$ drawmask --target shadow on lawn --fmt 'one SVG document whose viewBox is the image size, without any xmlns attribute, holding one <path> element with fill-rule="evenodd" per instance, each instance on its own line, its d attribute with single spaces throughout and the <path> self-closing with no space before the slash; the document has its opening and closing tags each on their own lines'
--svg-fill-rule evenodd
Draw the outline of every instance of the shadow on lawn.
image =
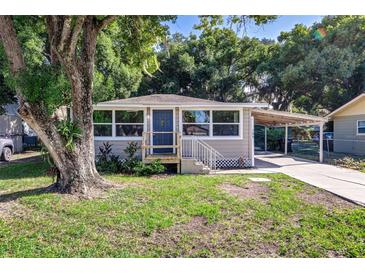
<svg viewBox="0 0 365 274">
<path fill-rule="evenodd" d="M 30 160 L 19 162 L 16 161 L 8 163 L 1 162 L 0 167 L 0 180 L 10 180 L 17 179 L 34 178 L 47 176 L 47 171 L 49 167 L 48 163 L 44 162 L 41 158 L 35 157 Z"/>
<path fill-rule="evenodd" d="M 43 187 L 32 189 L 24 190 L 10 193 L 2 194 L 0 196 L 0 203 L 4 203 L 14 201 L 20 198 L 21 198 L 29 196 L 33 196 L 42 194 L 47 193 L 52 193 L 49 186 L 45 187 Z"/>
</svg>

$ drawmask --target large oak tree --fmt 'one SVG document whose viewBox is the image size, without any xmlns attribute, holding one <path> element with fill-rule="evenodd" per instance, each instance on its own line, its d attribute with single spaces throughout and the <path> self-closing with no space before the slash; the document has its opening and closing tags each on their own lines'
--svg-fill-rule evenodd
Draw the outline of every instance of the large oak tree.
<svg viewBox="0 0 365 274">
<path fill-rule="evenodd" d="M 153 44 L 157 42 L 157 36 L 162 35 L 165 29 L 160 27 L 160 22 L 169 18 L 160 17 L 114 16 L 49 16 L 32 18 L 44 28 L 44 32 L 33 34 L 45 42 L 40 54 L 47 57 L 36 66 L 27 63 L 22 42 L 23 36 L 18 33 L 16 18 L 9 16 L 0 16 L 0 36 L 11 74 L 12 81 L 19 104 L 18 113 L 35 131 L 46 147 L 58 171 L 57 181 L 51 188 L 61 192 L 86 195 L 95 189 L 104 188 L 109 186 L 96 170 L 94 158 L 92 107 L 94 71 L 98 34 L 111 24 L 118 22 L 120 31 L 115 32 L 118 40 L 110 42 L 110 48 L 118 49 L 120 53 L 125 53 L 124 60 L 129 66 L 139 67 L 141 71 L 148 71 L 149 67 L 155 66 L 151 60 Z M 72 121 L 62 122 L 55 112 L 56 107 L 68 101 L 72 112 Z M 134 58 L 127 59 L 132 54 Z M 108 72 L 103 68 L 103 73 Z"/>
</svg>

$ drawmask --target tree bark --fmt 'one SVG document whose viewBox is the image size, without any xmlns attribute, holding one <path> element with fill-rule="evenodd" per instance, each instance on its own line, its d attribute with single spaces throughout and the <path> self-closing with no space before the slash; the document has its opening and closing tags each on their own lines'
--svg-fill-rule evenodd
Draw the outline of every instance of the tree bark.
<svg viewBox="0 0 365 274">
<path fill-rule="evenodd" d="M 72 105 L 73 121 L 82 131 L 81 138 L 75 140 L 74 149 L 70 151 L 65 145 L 65 141 L 59 133 L 56 125 L 57 121 L 54 117 L 50 117 L 41 106 L 27 102 L 23 96 L 21 90 L 17 90 L 19 105 L 18 113 L 37 134 L 48 150 L 59 172 L 57 180 L 51 189 L 61 192 L 74 194 L 87 195 L 94 189 L 110 187 L 98 173 L 95 166 L 92 113 L 93 71 L 94 67 L 97 33 L 106 25 L 112 21 L 113 17 L 106 17 L 103 21 L 97 20 L 95 16 L 78 17 L 73 25 L 71 16 L 47 16 L 46 21 L 48 34 L 50 43 L 49 48 L 52 62 L 60 63 L 67 74 L 72 88 Z M 0 16 L 0 35 L 10 66 L 11 72 L 16 75 L 26 68 L 21 48 L 18 41 L 11 16 Z M 79 42 L 82 52 L 76 55 L 76 47 Z"/>
</svg>

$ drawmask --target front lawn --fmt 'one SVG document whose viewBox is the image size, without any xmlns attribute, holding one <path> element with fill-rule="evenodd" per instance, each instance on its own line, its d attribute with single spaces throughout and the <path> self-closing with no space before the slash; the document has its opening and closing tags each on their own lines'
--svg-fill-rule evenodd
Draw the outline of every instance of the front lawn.
<svg viewBox="0 0 365 274">
<path fill-rule="evenodd" d="M 110 180 L 122 185 L 123 188 L 106 193 L 104 197 L 92 200 L 80 200 L 68 195 L 43 193 L 42 187 L 49 185 L 53 179 L 45 176 L 46 164 L 32 162 L 4 166 L 0 168 L 0 257 L 342 257 L 365 257 L 365 210 L 328 193 L 281 174 L 251 175 L 193 176 L 188 175 L 145 177 L 132 177 L 112 175 L 105 176 Z M 249 181 L 248 177 L 262 177 L 272 179 L 269 183 L 254 183 Z"/>
</svg>

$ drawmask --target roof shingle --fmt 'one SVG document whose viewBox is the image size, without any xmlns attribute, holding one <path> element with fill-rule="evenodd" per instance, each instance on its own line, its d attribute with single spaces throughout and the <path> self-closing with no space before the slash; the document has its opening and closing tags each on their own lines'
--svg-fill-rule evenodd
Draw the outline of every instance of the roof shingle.
<svg viewBox="0 0 365 274">
<path fill-rule="evenodd" d="M 132 105 L 202 105 L 200 104 L 209 105 L 215 105 L 220 104 L 225 105 L 230 103 L 227 103 L 198 98 L 172 94 L 154 94 L 150 95 L 136 97 L 132 97 L 124 99 L 120 99 L 102 102 L 103 105 L 111 104 Z"/>
</svg>

